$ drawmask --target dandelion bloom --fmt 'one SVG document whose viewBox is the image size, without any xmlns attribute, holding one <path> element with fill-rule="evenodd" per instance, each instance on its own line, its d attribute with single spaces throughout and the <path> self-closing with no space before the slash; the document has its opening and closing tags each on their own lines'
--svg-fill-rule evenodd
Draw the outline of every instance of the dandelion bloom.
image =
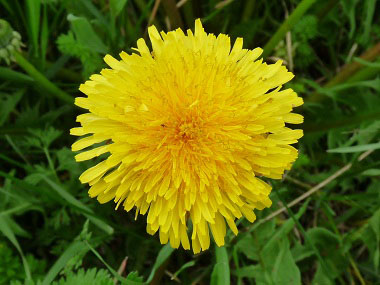
<svg viewBox="0 0 380 285">
<path fill-rule="evenodd" d="M 285 123 L 298 124 L 304 120 L 301 115 L 292 113 L 292 108 L 302 104 L 303 100 L 291 89 L 280 90 L 282 85 L 294 77 L 280 62 L 269 65 L 258 59 L 262 52 L 260 48 L 249 50 L 242 48 L 243 40 L 238 38 L 231 49 L 229 36 L 222 34 L 217 36 L 205 33 L 200 20 L 196 20 L 194 33 L 189 29 L 186 34 L 180 29 L 166 33 L 159 33 L 153 25 L 148 31 L 152 46 L 152 53 L 142 38 L 137 41 L 137 53 L 129 54 L 122 52 L 119 61 L 107 54 L 104 59 L 111 69 L 103 69 L 100 75 L 93 75 L 79 89 L 88 96 L 76 98 L 75 104 L 90 111 L 77 117 L 82 127 L 73 128 L 70 134 L 78 136 L 89 135 L 72 144 L 72 151 L 78 151 L 95 144 L 106 142 L 76 155 L 76 161 L 87 160 L 109 152 L 108 158 L 81 174 L 80 181 L 90 185 L 89 195 L 103 204 L 111 200 L 128 211 L 136 207 L 136 214 L 147 214 L 147 232 L 152 235 L 158 231 L 161 243 L 170 241 L 171 247 L 190 249 L 188 226 L 192 227 L 191 239 L 193 250 L 196 254 L 210 246 L 210 230 L 217 245 L 222 247 L 226 233 L 226 222 L 234 234 L 239 233 L 234 221 L 244 216 L 252 223 L 255 219 L 254 209 L 260 210 L 271 205 L 269 197 L 271 187 L 257 177 L 262 176 L 279 179 L 297 158 L 297 151 L 292 145 L 303 135 L 302 130 L 295 130 L 285 127 Z"/>
</svg>

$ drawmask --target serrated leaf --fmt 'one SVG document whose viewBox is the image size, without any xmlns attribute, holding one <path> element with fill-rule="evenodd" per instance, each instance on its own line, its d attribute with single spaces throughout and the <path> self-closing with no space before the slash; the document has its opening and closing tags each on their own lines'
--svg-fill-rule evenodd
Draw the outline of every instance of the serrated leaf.
<svg viewBox="0 0 380 285">
<path fill-rule="evenodd" d="M 93 268 L 85 270 L 82 268 L 75 272 L 70 272 L 66 277 L 62 278 L 57 282 L 54 282 L 53 285 L 72 285 L 85 284 L 108 285 L 112 285 L 114 284 L 112 279 L 110 275 L 106 270 L 102 269 Z"/>
<path fill-rule="evenodd" d="M 77 41 L 82 45 L 95 52 L 105 54 L 109 51 L 107 47 L 102 41 L 93 29 L 91 25 L 87 19 L 83 17 L 79 17 L 69 14 L 66 18 L 72 23 L 72 29 L 75 35 Z"/>
<path fill-rule="evenodd" d="M 78 176 L 80 173 L 80 165 L 76 162 L 74 158 L 75 154 L 69 149 L 65 147 L 56 152 L 56 153 L 58 160 L 58 166 L 57 170 L 59 171 L 66 170 L 70 172 L 70 175 L 74 176 Z"/>
<path fill-rule="evenodd" d="M 27 143 L 33 146 L 38 147 L 42 147 L 49 148 L 49 147 L 62 133 L 63 132 L 52 127 L 48 128 L 44 130 L 40 129 L 30 129 L 28 130 L 32 137 L 28 137 L 26 140 Z"/>
<path fill-rule="evenodd" d="M 70 32 L 66 35 L 62 33 L 57 40 L 58 49 L 64 54 L 73 56 L 79 59 L 83 65 L 83 69 L 84 77 L 88 77 L 92 73 L 102 64 L 102 60 L 97 52 L 84 45 L 76 40 L 72 32 Z"/>
</svg>

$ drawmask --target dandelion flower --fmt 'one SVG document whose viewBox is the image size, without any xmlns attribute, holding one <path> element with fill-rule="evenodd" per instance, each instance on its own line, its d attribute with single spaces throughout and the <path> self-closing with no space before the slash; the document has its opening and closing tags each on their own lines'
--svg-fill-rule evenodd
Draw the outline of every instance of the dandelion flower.
<svg viewBox="0 0 380 285">
<path fill-rule="evenodd" d="M 279 61 L 269 65 L 258 59 L 262 52 L 260 48 L 249 50 L 242 48 L 243 40 L 238 38 L 231 49 L 229 36 L 222 34 L 217 36 L 205 33 L 200 20 L 196 20 L 194 33 L 189 29 L 186 34 L 180 29 L 166 33 L 159 33 L 153 25 L 148 31 L 152 47 L 151 52 L 143 38 L 137 41 L 136 53 L 130 54 L 121 51 L 120 61 L 107 54 L 104 59 L 111 69 L 103 69 L 100 74 L 93 75 L 79 88 L 87 97 L 77 97 L 74 103 L 90 112 L 77 117 L 80 127 L 71 129 L 71 134 L 77 136 L 88 135 L 71 145 L 74 152 L 98 144 L 95 148 L 76 154 L 76 161 L 88 160 L 108 152 L 108 157 L 95 166 L 85 171 L 80 177 L 80 182 L 90 184 L 89 194 L 103 204 L 113 199 L 117 208 L 121 205 L 127 212 L 135 207 L 137 219 L 138 214 L 147 215 L 147 232 L 153 235 L 158 231 L 161 244 L 169 242 L 173 248 L 190 248 L 189 236 L 195 253 L 208 249 L 210 244 L 210 231 L 217 246 L 224 246 L 227 224 L 234 234 L 239 233 L 234 221 L 244 216 L 252 223 L 255 219 L 254 209 L 260 210 L 271 205 L 269 197 L 271 187 L 258 177 L 265 177 L 279 179 L 297 158 L 297 150 L 292 146 L 302 135 L 302 130 L 295 130 L 285 127 L 285 123 L 298 124 L 303 122 L 303 116 L 291 112 L 293 107 L 300 106 L 303 102 L 292 89 L 280 90 L 281 86 L 294 77 Z"/>
</svg>

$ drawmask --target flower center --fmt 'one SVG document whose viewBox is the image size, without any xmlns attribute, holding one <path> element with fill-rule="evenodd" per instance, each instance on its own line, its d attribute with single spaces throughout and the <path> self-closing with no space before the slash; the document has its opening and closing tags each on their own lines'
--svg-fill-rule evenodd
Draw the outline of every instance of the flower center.
<svg viewBox="0 0 380 285">
<path fill-rule="evenodd" d="M 201 135 L 202 131 L 201 125 L 197 122 L 193 121 L 186 121 L 184 122 L 179 122 L 176 128 L 175 133 L 175 138 L 179 141 L 185 142 L 189 142 L 193 141 L 199 137 Z"/>
</svg>

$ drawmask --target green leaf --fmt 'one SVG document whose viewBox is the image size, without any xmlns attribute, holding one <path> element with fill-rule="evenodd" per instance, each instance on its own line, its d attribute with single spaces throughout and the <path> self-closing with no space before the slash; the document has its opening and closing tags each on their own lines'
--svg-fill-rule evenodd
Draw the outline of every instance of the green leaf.
<svg viewBox="0 0 380 285">
<path fill-rule="evenodd" d="M 260 259 L 259 254 L 260 256 L 260 251 L 270 238 L 274 235 L 275 231 L 275 220 L 271 220 L 262 224 L 261 224 L 256 228 L 252 234 L 250 233 L 245 234 L 241 232 L 241 236 L 235 247 L 243 254 L 248 258 L 255 261 L 259 261 Z"/>
<path fill-rule="evenodd" d="M 380 169 L 368 169 L 364 171 L 360 174 L 367 176 L 380 176 Z"/>
<path fill-rule="evenodd" d="M 0 68 L 0 78 L 4 80 L 5 81 L 9 81 L 17 83 L 30 84 L 34 82 L 34 79 L 27 75 L 23 73 L 15 71 L 9 68 L 1 67 Z"/>
<path fill-rule="evenodd" d="M 134 281 L 139 283 L 143 283 L 143 277 L 139 276 L 137 271 L 133 271 L 129 273 L 126 279 L 129 281 Z"/>
<path fill-rule="evenodd" d="M 263 251 L 273 252 L 276 256 L 277 253 L 271 249 L 276 248 L 276 244 L 280 241 L 285 238 L 285 237 L 293 228 L 296 222 L 292 219 L 288 219 L 274 235 L 268 240 L 263 249 Z M 304 203 L 295 216 L 297 220 L 305 213 L 308 203 Z"/>
<path fill-rule="evenodd" d="M 67 203 L 73 206 L 82 212 L 84 216 L 88 218 L 92 222 L 109 235 L 113 234 L 114 229 L 106 223 L 95 216 L 94 212 L 88 207 L 78 200 L 73 197 L 69 192 L 43 174 L 39 174 L 41 178 L 47 182 L 47 184 L 51 186 L 53 190 L 55 190 L 59 197 L 64 199 L 55 199 L 64 205 Z M 27 183 L 8 174 L 0 171 L 0 175 L 13 181 L 17 185 L 26 189 L 30 191 L 30 190 L 34 191 L 38 193 L 42 191 L 47 195 L 52 195 L 49 190 L 37 187 L 31 184 Z"/>
<path fill-rule="evenodd" d="M 301 284 L 301 279 L 300 272 L 290 251 L 290 244 L 287 235 L 295 227 L 295 220 L 298 220 L 306 211 L 308 203 L 304 203 L 297 213 L 293 218 L 289 219 L 264 243 L 265 245 L 259 253 L 260 257 L 260 264 L 253 268 L 256 283 L 261 284 Z"/>
<path fill-rule="evenodd" d="M 77 2 L 82 4 L 84 8 L 87 11 L 91 14 L 102 24 L 104 29 L 106 30 L 109 29 L 109 24 L 104 16 L 99 10 L 92 2 L 91 0 L 77 0 Z M 108 31 L 111 33 L 113 33 L 113 31 Z"/>
<path fill-rule="evenodd" d="M 87 241 L 86 244 L 88 247 L 95 255 L 107 268 L 114 276 L 115 278 L 121 282 L 121 284 L 130 285 L 139 285 L 143 283 L 141 282 L 136 281 L 129 279 L 129 280 L 120 276 L 119 273 L 114 270 L 102 257 Z"/>
<path fill-rule="evenodd" d="M 58 49 L 65 55 L 75 56 L 73 57 L 79 58 L 82 63 L 83 67 L 84 77 L 87 77 L 101 66 L 102 62 L 100 55 L 95 51 L 77 41 L 74 37 L 73 33 L 70 30 L 67 35 L 60 35 L 57 40 Z"/>
<path fill-rule="evenodd" d="M 356 16 L 355 14 L 356 10 L 356 6 L 359 2 L 361 0 L 348 0 L 346 1 L 342 1 L 341 3 L 343 10 L 347 15 L 348 16 L 350 25 L 349 38 L 352 38 L 354 34 L 356 27 Z"/>
<path fill-rule="evenodd" d="M 215 245 L 215 249 L 216 261 L 211 277 L 211 285 L 229 285 L 230 283 L 230 272 L 228 254 L 226 249 L 225 246 L 219 247 Z"/>
<path fill-rule="evenodd" d="M 273 273 L 273 279 L 275 284 L 279 284 L 283 282 L 286 284 L 301 284 L 301 276 L 300 271 L 297 266 L 290 251 L 290 247 L 289 240 L 285 238 L 279 243 L 282 244 L 278 247 L 281 249 L 277 252 L 277 256 L 275 261 L 273 265 L 273 269 L 271 270 Z M 262 253 L 265 254 L 265 252 Z"/>
<path fill-rule="evenodd" d="M 40 174 L 41 178 L 46 181 L 47 184 L 51 186 L 52 190 L 53 190 L 62 198 L 67 202 L 76 208 L 77 208 L 87 213 L 92 213 L 92 210 L 74 197 L 66 190 L 58 184 L 46 176 L 42 174 Z"/>
<path fill-rule="evenodd" d="M 44 130 L 40 129 L 29 129 L 29 134 L 30 132 L 33 136 L 34 137 L 30 138 L 29 137 L 30 141 L 36 140 L 41 142 L 41 144 L 36 144 L 37 147 L 39 145 L 48 148 L 52 143 L 54 141 L 62 134 L 62 131 L 56 129 L 52 127 L 48 128 Z"/>
<path fill-rule="evenodd" d="M 113 18 L 116 18 L 120 13 L 123 9 L 126 4 L 127 4 L 128 0 L 110 0 L 110 7 L 111 13 Z"/>
<path fill-rule="evenodd" d="M 377 143 L 361 145 L 354 146 L 344 147 L 332 149 L 327 150 L 327 152 L 334 153 L 349 153 L 362 152 L 371 150 L 375 150 L 380 148 L 380 142 L 378 143 Z"/>
<path fill-rule="evenodd" d="M 31 275 L 29 266 L 27 261 L 19 244 L 16 238 L 14 233 L 11 228 L 9 224 L 9 217 L 5 216 L 0 216 L 0 232 L 9 239 L 10 242 L 15 246 L 21 257 L 24 267 L 26 277 L 29 281 L 31 279 Z"/>
<path fill-rule="evenodd" d="M 18 205 L 14 207 L 7 208 L 7 209 L 0 212 L 0 217 L 3 216 L 11 215 L 16 214 L 22 213 L 35 207 L 30 204 L 32 203 L 26 202 L 23 203 Z"/>
<path fill-rule="evenodd" d="M 44 181 L 45 180 L 47 184 L 51 186 L 53 190 L 55 190 L 58 195 L 70 204 L 75 207 L 81 210 L 86 217 L 97 226 L 108 234 L 110 235 L 113 234 L 114 230 L 113 228 L 103 221 L 98 218 L 94 216 L 94 212 L 88 207 L 80 201 L 78 200 L 74 197 L 66 190 L 58 184 L 50 179 L 46 175 L 40 174 L 40 175 Z"/>
<path fill-rule="evenodd" d="M 333 92 L 336 92 L 348 89 L 350 89 L 358 87 L 364 87 L 371 88 L 377 91 L 380 91 L 380 78 L 376 78 L 376 79 L 364 81 L 359 81 L 352 83 L 346 83 L 337 85 L 333 87 L 327 89 Z"/>
<path fill-rule="evenodd" d="M 360 39 L 363 44 L 367 44 L 369 40 L 370 34 L 372 27 L 373 18 L 375 13 L 376 8 L 375 10 L 377 0 L 368 0 L 363 4 L 365 5 L 364 10 L 365 14 L 363 18 L 364 20 L 364 31 L 361 35 Z"/>
<path fill-rule="evenodd" d="M 265 58 L 272 53 L 273 50 L 277 45 L 285 36 L 286 33 L 293 28 L 316 1 L 314 0 L 302 0 L 292 12 L 286 20 L 284 21 L 264 47 L 263 55 L 263 58 Z"/>
<path fill-rule="evenodd" d="M 165 244 L 167 245 L 163 246 L 159 252 L 157 257 L 150 274 L 146 282 L 146 283 L 150 283 L 153 279 L 158 268 L 170 257 L 174 250 L 170 245 L 171 244 Z"/>
<path fill-rule="evenodd" d="M 380 271 L 380 209 L 378 209 L 369 220 L 365 227 L 365 230 L 361 237 L 368 249 L 370 254 L 370 258 L 372 259 L 375 271 L 378 274 Z"/>
<path fill-rule="evenodd" d="M 100 53 L 105 54 L 109 51 L 107 47 L 102 41 L 93 29 L 91 25 L 87 19 L 83 17 L 77 17 L 71 14 L 66 17 L 72 23 L 72 29 L 79 43 L 91 50 Z"/>
<path fill-rule="evenodd" d="M 58 166 L 57 170 L 65 170 L 69 171 L 71 176 L 77 176 L 79 175 L 81 170 L 80 168 L 80 164 L 77 163 L 74 158 L 75 155 L 76 154 L 66 147 L 64 147 L 56 152 L 57 157 L 58 161 Z"/>
<path fill-rule="evenodd" d="M 256 271 L 256 266 L 254 265 L 248 265 L 235 270 L 232 273 L 238 277 L 242 278 L 246 277 L 247 278 L 254 278 L 256 277 L 254 273 L 255 269 Z"/>
<path fill-rule="evenodd" d="M 52 283 L 52 285 L 72 285 L 85 284 L 108 285 L 113 285 L 114 283 L 110 275 L 106 270 L 102 269 L 93 268 L 85 270 L 82 268 L 77 271 L 76 273 L 72 272 L 71 272 L 65 277 L 60 279 L 59 281 Z"/>
<path fill-rule="evenodd" d="M 305 42 L 314 38 L 315 38 L 318 33 L 318 19 L 316 16 L 312 15 L 305 15 L 305 16 L 301 18 L 299 22 L 294 26 L 293 31 L 296 36 L 297 39 L 301 39 L 301 41 Z"/>
<path fill-rule="evenodd" d="M 318 227 L 307 230 L 305 238 L 309 243 L 303 246 L 298 245 L 294 248 L 293 253 L 294 257 L 298 262 L 316 254 L 311 245 L 313 244 L 323 259 L 326 270 L 323 270 L 322 265 L 318 261 L 317 267 L 317 271 L 314 277 L 315 284 L 333 284 L 334 279 L 347 270 L 348 262 L 343 251 L 343 246 L 342 246 L 338 236 L 325 228 Z"/>
<path fill-rule="evenodd" d="M 50 269 L 46 275 L 43 281 L 42 285 L 49 285 L 55 278 L 58 274 L 65 266 L 69 260 L 79 254 L 83 254 L 87 252 L 89 249 L 84 241 L 73 241 L 66 249 Z"/>
<path fill-rule="evenodd" d="M 9 5 L 11 4 L 7 3 L 7 0 L 1 0 L 0 2 L 5 8 L 6 9 L 7 9 L 9 13 L 10 13 L 14 12 Z"/>
<path fill-rule="evenodd" d="M 2 126 L 6 121 L 9 115 L 14 109 L 15 107 L 21 99 L 25 92 L 25 89 L 19 89 L 13 94 L 0 97 L 0 126 Z"/>
<path fill-rule="evenodd" d="M 370 67 L 380 68 L 380 62 L 376 61 L 378 62 L 372 62 L 361 59 L 363 58 L 358 57 L 354 57 L 353 60 L 363 65 Z"/>
<path fill-rule="evenodd" d="M 195 265 L 197 263 L 193 260 L 188 262 L 187 262 L 180 267 L 180 269 L 175 272 L 171 278 L 171 280 L 173 280 L 182 272 L 186 269 Z"/>
</svg>

